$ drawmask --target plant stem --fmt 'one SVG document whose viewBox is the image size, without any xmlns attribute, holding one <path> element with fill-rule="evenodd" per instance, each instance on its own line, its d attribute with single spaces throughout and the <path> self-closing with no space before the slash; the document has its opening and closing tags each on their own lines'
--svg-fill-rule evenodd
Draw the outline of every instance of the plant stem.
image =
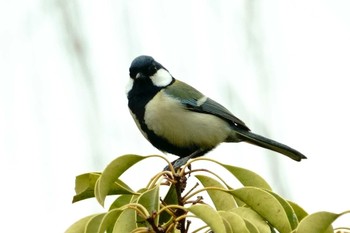
<svg viewBox="0 0 350 233">
<path fill-rule="evenodd" d="M 185 175 L 181 176 L 176 175 L 174 178 L 176 180 L 175 184 L 175 188 L 177 196 L 177 201 L 180 206 L 184 207 L 184 203 L 182 195 L 181 195 L 184 189 L 185 186 L 186 188 L 186 179 Z M 178 226 L 177 228 L 179 229 L 181 233 L 185 233 L 189 230 L 185 228 L 185 226 L 186 218 L 184 218 L 179 221 Z M 187 213 L 186 212 L 184 209 L 178 209 L 175 211 L 175 215 L 178 216 L 178 217 L 183 215 Z"/>
</svg>

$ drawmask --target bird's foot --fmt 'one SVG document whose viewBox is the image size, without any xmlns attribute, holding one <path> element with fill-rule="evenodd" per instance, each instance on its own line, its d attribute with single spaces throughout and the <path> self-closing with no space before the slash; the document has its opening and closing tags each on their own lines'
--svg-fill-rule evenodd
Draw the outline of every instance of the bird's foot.
<svg viewBox="0 0 350 233">
<path fill-rule="evenodd" d="M 172 163 L 171 161 L 171 166 L 173 167 L 175 171 L 179 169 L 181 167 L 186 164 L 188 160 L 192 158 L 193 157 L 187 156 L 185 157 L 179 158 L 175 160 Z M 170 171 L 170 168 L 168 164 L 164 169 L 164 171 Z"/>
<path fill-rule="evenodd" d="M 177 159 L 172 162 L 171 163 L 175 171 L 177 170 L 184 165 L 192 158 L 194 158 L 200 155 L 205 150 L 200 149 L 185 157 L 182 157 Z M 170 171 L 169 165 L 164 168 L 164 171 Z M 189 169 L 191 168 L 189 165 Z"/>
</svg>

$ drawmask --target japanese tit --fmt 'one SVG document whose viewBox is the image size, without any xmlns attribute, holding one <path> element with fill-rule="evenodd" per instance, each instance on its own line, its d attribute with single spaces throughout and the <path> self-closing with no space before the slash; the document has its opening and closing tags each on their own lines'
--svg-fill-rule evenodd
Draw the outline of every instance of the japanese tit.
<svg viewBox="0 0 350 233">
<path fill-rule="evenodd" d="M 132 62 L 129 71 L 130 78 L 127 89 L 128 106 L 137 126 L 148 141 L 159 150 L 179 156 L 180 158 L 173 162 L 177 168 L 186 163 L 191 158 L 201 156 L 213 149 L 219 144 L 223 142 L 239 142 L 243 141 L 280 153 L 289 157 L 294 160 L 299 161 L 306 158 L 303 154 L 292 148 L 280 143 L 262 136 L 252 133 L 243 121 L 234 116 L 231 112 L 221 105 L 213 100 L 207 97 L 191 86 L 174 78 L 166 68 L 149 56 L 138 56 Z"/>
</svg>

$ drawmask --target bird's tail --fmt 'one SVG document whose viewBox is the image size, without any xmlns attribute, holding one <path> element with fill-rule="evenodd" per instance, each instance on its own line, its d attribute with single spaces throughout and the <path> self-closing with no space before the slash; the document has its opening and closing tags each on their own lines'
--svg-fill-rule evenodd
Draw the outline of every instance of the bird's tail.
<svg viewBox="0 0 350 233">
<path fill-rule="evenodd" d="M 301 159 L 305 159 L 308 158 L 298 151 L 288 146 L 278 142 L 262 136 L 253 133 L 249 131 L 241 130 L 236 130 L 235 128 L 236 133 L 238 133 L 243 142 L 244 141 L 273 151 L 283 154 L 296 161 L 301 161 Z"/>
</svg>

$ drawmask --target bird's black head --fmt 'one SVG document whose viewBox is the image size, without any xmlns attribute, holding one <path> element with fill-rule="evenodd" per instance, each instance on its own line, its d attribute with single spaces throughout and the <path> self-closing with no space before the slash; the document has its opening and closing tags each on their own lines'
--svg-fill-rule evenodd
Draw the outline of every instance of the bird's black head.
<svg viewBox="0 0 350 233">
<path fill-rule="evenodd" d="M 142 86 L 144 88 L 149 85 L 154 86 L 158 88 L 162 88 L 167 86 L 171 84 L 174 80 L 174 79 L 171 75 L 166 68 L 164 68 L 161 64 L 154 60 L 151 56 L 142 55 L 137 57 L 133 60 L 129 69 L 130 81 L 130 88 L 133 88 L 134 85 Z"/>
<path fill-rule="evenodd" d="M 145 76 L 149 77 L 153 75 L 161 68 L 163 68 L 162 65 L 155 61 L 151 56 L 142 55 L 137 57 L 132 61 L 130 68 L 129 69 L 130 78 L 135 79 L 141 76 Z"/>
<path fill-rule="evenodd" d="M 150 100 L 160 91 L 173 83 L 175 80 L 171 75 L 161 64 L 157 62 L 150 56 L 141 55 L 137 57 L 133 60 L 129 69 L 130 75 L 129 81 L 127 85 L 127 89 L 128 105 L 132 113 L 139 119 L 143 119 L 144 115 L 145 107 Z"/>
</svg>

